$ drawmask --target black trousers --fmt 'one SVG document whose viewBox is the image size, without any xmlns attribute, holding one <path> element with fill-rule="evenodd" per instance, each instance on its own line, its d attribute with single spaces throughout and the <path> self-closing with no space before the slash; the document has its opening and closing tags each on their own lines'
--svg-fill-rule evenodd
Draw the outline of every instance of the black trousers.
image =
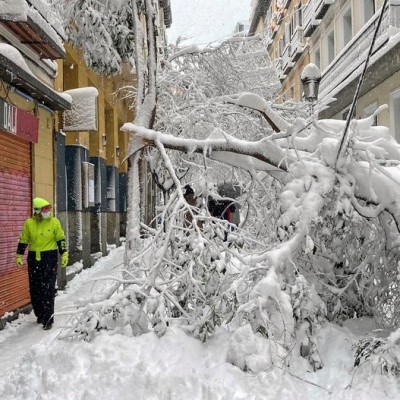
<svg viewBox="0 0 400 400">
<path fill-rule="evenodd" d="M 41 261 L 36 261 L 36 253 L 30 251 L 28 254 L 28 267 L 29 283 L 31 302 L 35 316 L 45 325 L 53 323 L 54 319 L 53 315 L 54 313 L 55 286 L 57 275 L 57 250 L 41 252 Z"/>
</svg>

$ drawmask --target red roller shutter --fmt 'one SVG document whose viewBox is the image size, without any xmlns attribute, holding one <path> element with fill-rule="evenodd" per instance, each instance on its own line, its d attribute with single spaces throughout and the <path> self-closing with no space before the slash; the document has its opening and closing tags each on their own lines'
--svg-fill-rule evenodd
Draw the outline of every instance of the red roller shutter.
<svg viewBox="0 0 400 400">
<path fill-rule="evenodd" d="M 23 223 L 31 214 L 31 143 L 15 136 L 0 131 L 0 317 L 5 313 L 30 303 L 27 267 L 15 267 L 15 253 L 19 236 Z"/>
</svg>

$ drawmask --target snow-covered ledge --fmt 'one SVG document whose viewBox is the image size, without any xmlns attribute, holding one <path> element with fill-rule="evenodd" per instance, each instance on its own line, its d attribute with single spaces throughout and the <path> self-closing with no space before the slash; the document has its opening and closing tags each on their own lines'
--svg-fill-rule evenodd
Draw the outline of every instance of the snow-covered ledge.
<svg viewBox="0 0 400 400">
<path fill-rule="evenodd" d="M 69 109 L 71 105 L 70 100 L 63 97 L 51 87 L 42 82 L 30 69 L 21 53 L 14 47 L 5 43 L 0 43 L 0 79 L 14 87 L 17 88 L 46 106 L 53 110 L 62 110 Z"/>
<path fill-rule="evenodd" d="M 4 56 L 8 59 L 13 63 L 29 74 L 33 76 L 35 76 L 34 75 L 28 66 L 24 58 L 20 52 L 14 47 L 8 44 L 4 43 L 0 43 L 0 54 Z"/>
<path fill-rule="evenodd" d="M 68 90 L 64 92 L 64 96 L 67 96 L 70 100 L 72 104 L 71 110 L 66 110 L 64 113 L 64 124 L 63 129 L 65 132 L 72 131 L 96 131 L 98 126 L 97 121 L 97 106 L 98 90 L 93 87 L 86 87 L 84 88 L 80 88 Z"/>
<path fill-rule="evenodd" d="M 65 40 L 65 33 L 62 28 L 61 23 L 49 6 L 49 3 L 45 0 L 0 0 L 0 21 L 16 36 L 25 44 L 32 47 L 42 58 L 48 58 L 52 59 L 65 58 L 65 51 L 63 43 Z"/>
<path fill-rule="evenodd" d="M 16 21 L 27 21 L 28 6 L 25 0 L 0 0 L 0 14 L 2 19 Z"/>
</svg>

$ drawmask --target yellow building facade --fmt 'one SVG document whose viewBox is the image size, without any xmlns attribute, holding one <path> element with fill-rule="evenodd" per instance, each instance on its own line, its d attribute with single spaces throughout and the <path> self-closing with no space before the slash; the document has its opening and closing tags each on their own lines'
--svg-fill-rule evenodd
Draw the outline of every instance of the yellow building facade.
<svg viewBox="0 0 400 400">
<path fill-rule="evenodd" d="M 71 105 L 54 87 L 57 68 L 54 60 L 66 56 L 60 37 L 50 24 L 46 30 L 42 29 L 43 25 L 33 5 L 27 2 L 24 7 L 19 7 L 20 14 L 7 14 L 7 7 L 0 8 L 0 205 L 0 224 L 1 228 L 0 239 L 0 329 L 4 322 L 3 315 L 29 305 L 30 301 L 26 262 L 25 257 L 23 267 L 17 268 L 15 264 L 16 247 L 24 221 L 32 215 L 32 197 L 40 195 L 55 205 L 55 159 L 56 155 L 54 143 L 55 117 L 58 112 L 69 109 Z"/>
<path fill-rule="evenodd" d="M 83 268 L 89 267 L 99 256 L 107 254 L 109 246 L 121 245 L 120 238 L 125 235 L 127 164 L 125 158 L 128 141 L 128 135 L 119 129 L 126 121 L 133 121 L 132 104 L 118 93 L 120 86 L 134 86 L 134 76 L 126 65 L 119 76 L 101 76 L 88 69 L 80 51 L 66 44 L 66 58 L 59 62 L 59 74 L 55 85 L 62 88 L 64 92 L 73 96 L 72 103 L 83 100 L 78 97 L 87 89 L 92 95 L 84 101 L 94 102 L 89 116 L 85 115 L 85 106 L 83 102 L 82 117 L 78 110 L 71 116 L 78 121 L 81 117 L 83 121 L 72 127 L 65 123 L 65 116 L 58 119 L 58 152 L 64 153 L 57 163 L 59 172 L 57 176 L 57 198 L 59 217 L 67 227 L 71 263 L 82 261 Z M 85 117 L 92 117 L 95 122 L 89 131 L 85 127 Z"/>
<path fill-rule="evenodd" d="M 62 288 L 78 269 L 90 267 L 97 258 L 108 253 L 109 248 L 120 245 L 126 232 L 127 182 L 128 165 L 127 161 L 128 133 L 119 130 L 123 124 L 134 120 L 133 104 L 134 96 L 127 97 L 117 89 L 130 87 L 134 90 L 135 76 L 130 65 L 123 65 L 120 75 L 110 77 L 98 75 L 87 67 L 81 51 L 66 44 L 66 38 L 57 25 L 50 22 L 51 9 L 43 9 L 43 3 L 36 0 L 24 0 L 16 7 L 0 9 L 0 224 L 2 228 L 0 240 L 0 330 L 7 320 L 29 305 L 30 300 L 25 257 L 23 267 L 17 268 L 15 264 L 16 245 L 25 219 L 32 215 L 32 197 L 43 197 L 52 204 L 55 216 L 60 219 L 66 235 L 71 264 L 75 268 L 59 269 L 58 286 Z M 169 0 L 160 0 L 155 8 L 158 19 L 157 52 L 161 57 L 165 51 L 165 28 L 171 25 L 171 10 Z"/>
</svg>

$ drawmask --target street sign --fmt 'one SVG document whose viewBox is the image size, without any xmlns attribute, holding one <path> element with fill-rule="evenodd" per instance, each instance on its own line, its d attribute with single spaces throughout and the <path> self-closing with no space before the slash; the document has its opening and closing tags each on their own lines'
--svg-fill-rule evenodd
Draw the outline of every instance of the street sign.
<svg viewBox="0 0 400 400">
<path fill-rule="evenodd" d="M 0 128 L 9 133 L 13 134 L 26 140 L 30 142 L 38 143 L 39 118 L 26 111 L 15 106 L 7 102 L 0 98 Z"/>
</svg>

